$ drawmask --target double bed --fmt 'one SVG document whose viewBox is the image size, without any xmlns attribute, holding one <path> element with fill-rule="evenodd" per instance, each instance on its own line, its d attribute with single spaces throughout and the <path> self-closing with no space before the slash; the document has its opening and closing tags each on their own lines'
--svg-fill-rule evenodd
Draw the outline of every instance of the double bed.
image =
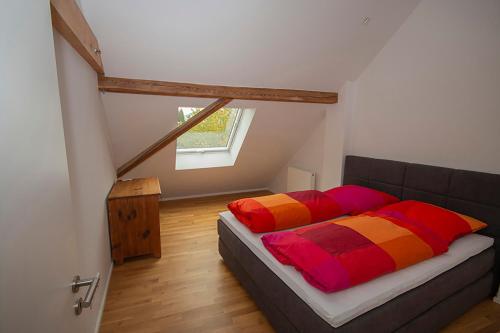
<svg viewBox="0 0 500 333">
<path fill-rule="evenodd" d="M 355 156 L 346 156 L 342 183 L 360 185 L 389 193 L 403 199 L 413 199 L 438 205 L 485 221 L 489 226 L 478 234 L 468 235 L 454 242 L 447 253 L 393 273 L 388 274 L 371 281 L 342 291 L 326 294 L 310 286 L 294 268 L 280 264 L 263 246 L 259 234 L 252 233 L 229 212 L 221 213 L 218 223 L 219 251 L 226 264 L 253 298 L 278 332 L 389 332 L 393 331 L 410 332 L 436 331 L 491 294 L 498 284 L 500 224 L 500 175 L 496 175 Z"/>
</svg>

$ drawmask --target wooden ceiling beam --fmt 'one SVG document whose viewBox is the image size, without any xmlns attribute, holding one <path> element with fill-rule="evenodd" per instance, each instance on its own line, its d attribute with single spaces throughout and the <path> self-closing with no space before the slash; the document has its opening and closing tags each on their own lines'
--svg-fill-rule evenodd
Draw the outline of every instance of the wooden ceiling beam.
<svg viewBox="0 0 500 333">
<path fill-rule="evenodd" d="M 97 40 L 79 7 L 74 0 L 50 0 L 51 13 L 53 26 L 69 43 L 90 65 L 98 74 L 104 74 L 103 66 L 100 54 L 101 53 Z"/>
<path fill-rule="evenodd" d="M 334 92 L 329 92 L 263 88 L 237 87 L 184 83 L 133 79 L 100 76 L 99 81 L 99 89 L 103 91 L 119 93 L 174 96 L 210 98 L 225 98 L 245 100 L 277 101 L 284 102 L 316 103 L 327 104 L 332 104 L 337 103 L 338 95 Z"/>
<path fill-rule="evenodd" d="M 119 167 L 117 171 L 117 176 L 120 177 L 124 175 L 160 150 L 175 140 L 180 136 L 223 107 L 229 103 L 232 99 L 226 98 L 220 98 L 189 119 L 184 123 L 178 126 L 152 145 L 126 163 Z"/>
</svg>

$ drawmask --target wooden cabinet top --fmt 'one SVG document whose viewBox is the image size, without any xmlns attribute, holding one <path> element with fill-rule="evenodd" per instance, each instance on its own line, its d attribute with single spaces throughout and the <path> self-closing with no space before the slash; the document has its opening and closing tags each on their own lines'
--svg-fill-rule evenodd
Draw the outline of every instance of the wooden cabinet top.
<svg viewBox="0 0 500 333">
<path fill-rule="evenodd" d="M 149 178 L 143 178 L 119 181 L 115 183 L 107 199 L 114 199 L 118 198 L 139 196 L 152 195 L 156 195 L 161 194 L 159 179 L 156 177 Z"/>
</svg>

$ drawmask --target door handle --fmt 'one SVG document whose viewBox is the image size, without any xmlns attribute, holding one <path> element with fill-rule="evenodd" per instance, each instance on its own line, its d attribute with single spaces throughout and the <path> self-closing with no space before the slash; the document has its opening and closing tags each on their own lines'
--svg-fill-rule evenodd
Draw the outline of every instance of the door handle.
<svg viewBox="0 0 500 333">
<path fill-rule="evenodd" d="M 93 299 L 95 293 L 99 283 L 100 279 L 100 273 L 97 273 L 95 277 L 85 279 L 81 279 L 79 275 L 75 276 L 71 285 L 73 293 L 77 293 L 80 287 L 88 286 L 88 288 L 84 298 L 80 297 L 73 306 L 76 316 L 82 313 L 83 308 L 87 308 L 91 306 Z"/>
</svg>

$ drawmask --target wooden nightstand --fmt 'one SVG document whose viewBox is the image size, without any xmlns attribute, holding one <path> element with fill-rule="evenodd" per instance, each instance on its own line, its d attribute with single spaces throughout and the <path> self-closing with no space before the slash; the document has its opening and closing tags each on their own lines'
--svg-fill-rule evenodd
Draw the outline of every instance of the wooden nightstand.
<svg viewBox="0 0 500 333">
<path fill-rule="evenodd" d="M 108 197 L 108 215 L 112 257 L 116 264 L 123 263 L 124 258 L 148 254 L 151 254 L 157 258 L 161 257 L 161 248 L 159 218 L 159 199 L 161 192 L 160 186 L 158 178 L 145 178 L 121 181 L 117 181 L 113 187 Z"/>
</svg>

